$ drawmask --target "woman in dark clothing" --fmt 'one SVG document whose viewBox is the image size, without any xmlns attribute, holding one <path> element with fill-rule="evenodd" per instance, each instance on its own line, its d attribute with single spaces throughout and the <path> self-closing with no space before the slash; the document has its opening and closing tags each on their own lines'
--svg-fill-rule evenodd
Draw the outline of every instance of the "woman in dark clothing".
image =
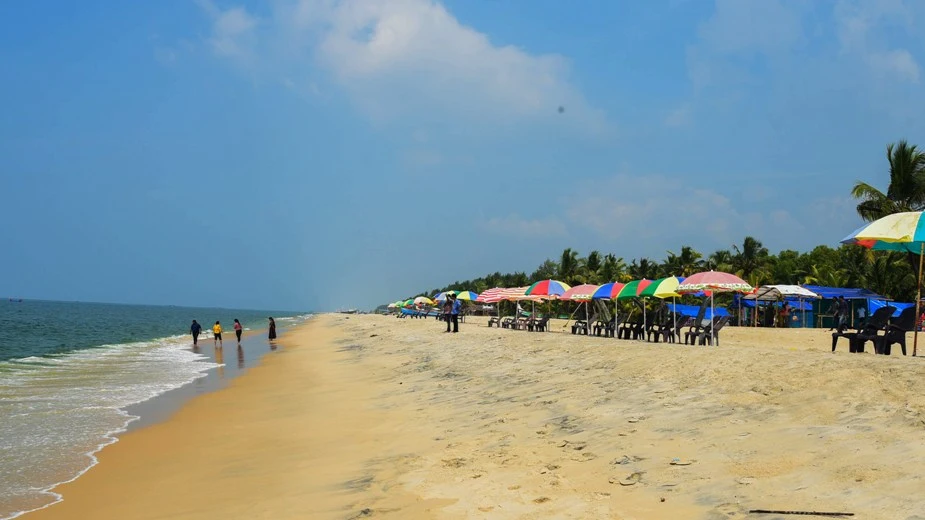
<svg viewBox="0 0 925 520">
<path fill-rule="evenodd" d="M 269 336 L 268 336 L 270 340 L 273 340 L 277 338 L 275 320 L 271 317 L 269 317 Z"/>
<path fill-rule="evenodd" d="M 194 346 L 198 346 L 198 337 L 202 329 L 200 324 L 195 320 L 193 320 L 191 326 L 190 330 L 193 338 L 193 342 Z"/>
<path fill-rule="evenodd" d="M 234 328 L 237 339 L 237 343 L 240 344 L 243 330 L 243 328 L 238 319 L 234 319 Z"/>
</svg>

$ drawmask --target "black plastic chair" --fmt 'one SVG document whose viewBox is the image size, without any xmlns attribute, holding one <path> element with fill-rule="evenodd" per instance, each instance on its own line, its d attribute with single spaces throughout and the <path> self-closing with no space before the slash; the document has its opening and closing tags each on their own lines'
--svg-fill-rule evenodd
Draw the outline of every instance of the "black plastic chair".
<svg viewBox="0 0 925 520">
<path fill-rule="evenodd" d="M 866 341 L 873 341 L 876 349 L 877 342 L 881 336 L 879 332 L 884 331 L 887 327 L 891 316 L 897 309 L 891 306 L 885 306 L 874 312 L 874 313 L 857 332 L 853 332 L 837 331 L 832 333 L 832 351 L 834 352 L 836 348 L 838 338 L 843 337 L 849 340 L 849 352 L 856 353 L 864 352 Z"/>
<path fill-rule="evenodd" d="M 879 337 L 875 341 L 875 353 L 885 355 L 891 355 L 891 347 L 894 343 L 900 345 L 903 355 L 907 355 L 906 350 L 906 333 L 915 331 L 916 314 L 914 305 L 903 310 L 898 317 L 887 326 L 884 335 Z"/>
</svg>

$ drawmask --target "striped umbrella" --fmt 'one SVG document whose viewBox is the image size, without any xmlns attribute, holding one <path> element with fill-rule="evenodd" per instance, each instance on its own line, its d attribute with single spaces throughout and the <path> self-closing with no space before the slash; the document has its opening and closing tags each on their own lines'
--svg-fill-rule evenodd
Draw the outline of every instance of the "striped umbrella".
<svg viewBox="0 0 925 520">
<path fill-rule="evenodd" d="M 615 297 L 617 300 L 621 300 L 639 297 L 642 290 L 648 287 L 653 282 L 649 280 L 644 279 L 628 282 L 623 288 Z"/>
<path fill-rule="evenodd" d="M 616 299 L 616 296 L 621 292 L 625 285 L 625 284 L 617 282 L 610 282 L 600 286 L 598 290 L 592 295 L 593 299 Z"/>
<path fill-rule="evenodd" d="M 555 297 L 560 296 L 570 289 L 570 286 L 566 283 L 555 280 L 547 279 L 532 284 L 524 293 L 528 296 L 546 296 Z"/>
<path fill-rule="evenodd" d="M 653 297 L 662 299 L 671 297 L 672 298 L 681 296 L 676 291 L 682 279 L 684 278 L 670 277 L 654 280 L 646 287 L 639 292 L 639 296 L 644 297 Z"/>
</svg>

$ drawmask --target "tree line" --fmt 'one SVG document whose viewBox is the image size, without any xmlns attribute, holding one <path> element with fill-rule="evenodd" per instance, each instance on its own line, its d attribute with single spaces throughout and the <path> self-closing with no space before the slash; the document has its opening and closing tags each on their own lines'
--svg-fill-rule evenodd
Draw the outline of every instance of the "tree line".
<svg viewBox="0 0 925 520">
<path fill-rule="evenodd" d="M 670 276 L 687 276 L 707 269 L 735 273 L 755 287 L 767 284 L 810 284 L 837 287 L 854 287 L 867 288 L 896 301 L 913 301 L 916 293 L 918 255 L 893 252 L 871 251 L 859 246 L 843 245 L 836 248 L 820 245 L 808 252 L 784 250 L 772 255 L 756 237 L 746 236 L 740 245 L 704 254 L 687 245 L 668 251 L 661 261 L 645 257 L 631 259 L 628 263 L 621 255 L 593 250 L 582 256 L 576 249 L 566 248 L 557 259 L 547 259 L 531 272 L 493 273 L 469 280 L 456 281 L 443 287 L 422 291 L 416 295 L 432 296 L 445 290 L 468 290 L 480 292 L 493 287 L 514 287 L 525 286 L 544 279 L 555 279 L 574 285 L 586 283 L 601 284 L 614 281 L 623 282 L 645 278 L 650 280 Z M 925 209 L 925 154 L 916 147 L 903 140 L 886 147 L 888 166 L 888 190 L 883 192 L 867 182 L 857 181 L 850 193 L 858 202 L 856 211 L 864 221 L 871 222 L 888 214 Z"/>
</svg>

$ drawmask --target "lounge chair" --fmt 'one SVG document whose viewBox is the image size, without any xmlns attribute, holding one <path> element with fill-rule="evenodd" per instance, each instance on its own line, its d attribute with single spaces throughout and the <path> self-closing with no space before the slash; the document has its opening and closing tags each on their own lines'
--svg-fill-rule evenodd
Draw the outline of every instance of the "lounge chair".
<svg viewBox="0 0 925 520">
<path fill-rule="evenodd" d="M 672 314 L 668 311 L 666 307 L 663 306 L 658 309 L 650 324 L 646 328 L 645 333 L 647 341 L 658 343 L 663 331 L 666 326 L 670 327 L 672 322 L 671 318 Z"/>
<path fill-rule="evenodd" d="M 540 319 L 536 319 L 532 320 L 528 327 L 528 331 L 535 332 L 546 331 L 548 325 L 549 317 L 547 316 Z"/>
<path fill-rule="evenodd" d="M 587 335 L 589 331 L 588 326 L 588 322 L 581 320 L 576 320 L 573 324 L 571 328 L 572 334 L 576 334 Z"/>
<path fill-rule="evenodd" d="M 869 340 L 874 342 L 876 347 L 876 343 L 881 336 L 878 333 L 885 330 L 892 315 L 897 309 L 891 306 L 885 306 L 874 312 L 874 313 L 857 332 L 848 332 L 841 330 L 832 333 L 832 351 L 834 352 L 836 348 L 838 338 L 843 337 L 849 340 L 849 352 L 856 353 L 864 352 L 865 347 L 865 343 Z"/>
<path fill-rule="evenodd" d="M 875 352 L 878 354 L 891 355 L 891 346 L 895 343 L 900 345 L 903 355 L 906 356 L 906 333 L 915 331 L 915 307 L 913 306 L 903 310 L 898 317 L 894 320 L 886 327 L 884 335 L 879 337 L 875 341 Z"/>
<path fill-rule="evenodd" d="M 494 325 L 500 328 L 501 326 L 501 318 L 498 316 L 492 316 L 488 321 L 488 327 L 492 327 Z"/>
<path fill-rule="evenodd" d="M 501 327 L 504 328 L 513 328 L 513 326 L 514 318 L 509 316 L 508 317 L 504 317 L 501 321 Z"/>
<path fill-rule="evenodd" d="M 696 317 L 688 323 L 688 329 L 685 333 L 685 344 L 695 344 L 696 339 L 706 326 L 713 322 L 710 320 L 705 318 L 708 301 L 704 299 Z"/>
</svg>

